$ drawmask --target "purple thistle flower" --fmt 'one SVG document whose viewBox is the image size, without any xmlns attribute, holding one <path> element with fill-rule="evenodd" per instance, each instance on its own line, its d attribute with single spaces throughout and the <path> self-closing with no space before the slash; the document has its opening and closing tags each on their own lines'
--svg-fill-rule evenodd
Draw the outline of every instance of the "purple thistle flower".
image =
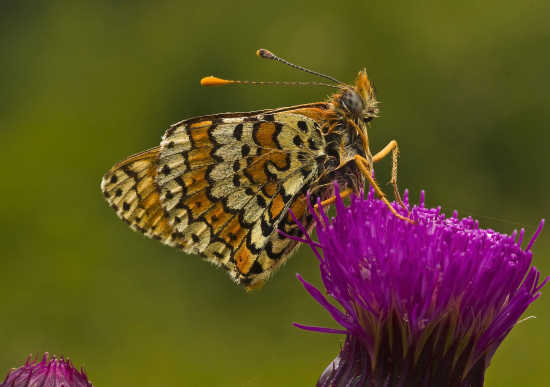
<svg viewBox="0 0 550 387">
<path fill-rule="evenodd" d="M 92 387 L 92 383 L 88 381 L 87 377 L 83 369 L 79 372 L 73 365 L 69 359 L 65 360 L 62 356 L 59 360 L 54 356 L 48 360 L 48 353 L 45 353 L 41 361 L 37 363 L 38 356 L 33 362 L 30 356 L 24 366 L 20 368 L 11 370 L 4 381 L 0 383 L 0 387 Z"/>
<path fill-rule="evenodd" d="M 307 290 L 333 317 L 344 329 L 335 329 L 295 325 L 309 331 L 346 334 L 346 339 L 340 354 L 325 371 L 317 383 L 317 387 L 340 386 L 377 386 L 452 387 L 483 386 L 484 372 L 496 350 L 530 304 L 540 296 L 539 291 L 550 278 L 539 284 L 540 272 L 530 265 L 532 258 L 531 247 L 543 224 L 543 220 L 524 252 L 520 247 L 524 234 L 523 229 L 516 242 L 516 231 L 510 236 L 478 228 L 478 222 L 469 217 L 459 221 L 457 212 L 449 219 L 437 209 L 425 209 L 423 191 L 420 205 L 412 207 L 410 218 L 418 222 L 412 225 L 393 216 L 383 202 L 375 198 L 371 189 L 366 200 L 352 197 L 350 206 L 346 208 L 340 198 L 336 203 L 337 215 L 331 222 L 323 211 L 318 218 L 313 210 L 319 242 L 311 241 L 305 229 L 306 241 L 319 259 L 321 275 L 327 294 L 340 304 L 343 311 L 332 305 L 320 291 L 298 276 Z M 403 216 L 408 214 L 402 209 L 398 209 Z M 408 207 L 407 191 L 404 200 Z"/>
</svg>

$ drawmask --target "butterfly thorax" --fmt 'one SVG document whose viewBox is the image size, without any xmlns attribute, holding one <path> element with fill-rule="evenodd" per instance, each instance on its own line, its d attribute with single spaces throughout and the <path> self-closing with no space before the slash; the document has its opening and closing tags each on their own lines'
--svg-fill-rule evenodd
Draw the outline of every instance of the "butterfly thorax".
<svg viewBox="0 0 550 387">
<path fill-rule="evenodd" d="M 326 113 L 326 120 L 320 129 L 326 142 L 325 153 L 326 157 L 322 162 L 323 171 L 319 180 L 321 186 L 327 186 L 337 180 L 342 187 L 353 188 L 356 193 L 363 185 L 363 178 L 357 166 L 353 160 L 356 155 L 363 157 L 369 162 L 372 170 L 372 155 L 369 148 L 367 129 L 367 123 L 377 116 L 378 108 L 374 90 L 364 69 L 358 75 L 355 85 L 343 85 L 338 93 L 331 96 L 329 100 L 329 108 Z M 331 193 L 327 192 L 320 196 L 330 196 Z"/>
</svg>

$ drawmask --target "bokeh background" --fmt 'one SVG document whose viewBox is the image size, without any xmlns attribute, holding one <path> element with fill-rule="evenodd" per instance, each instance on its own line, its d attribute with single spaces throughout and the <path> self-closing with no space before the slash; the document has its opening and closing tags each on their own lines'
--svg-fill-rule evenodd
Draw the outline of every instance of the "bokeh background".
<svg viewBox="0 0 550 387">
<path fill-rule="evenodd" d="M 327 313 L 308 296 L 294 276 L 298 272 L 315 284 L 319 284 L 317 263 L 312 253 L 303 247 L 262 291 L 248 294 L 211 265 L 132 232 L 105 203 L 99 187 L 102 175 L 114 164 L 129 155 L 159 144 L 161 135 L 172 123 L 198 115 L 279 107 L 325 100 L 328 88 L 235 85 L 219 88 L 200 88 L 199 79 L 208 75 L 247 80 L 315 81 L 315 77 L 253 55 L 258 48 L 267 48 L 287 60 L 350 82 L 364 66 L 378 90 L 381 112 L 369 133 L 373 153 L 395 138 L 400 145 L 399 186 L 410 190 L 413 203 L 417 203 L 420 190 L 426 190 L 428 205 L 441 206 L 448 215 L 456 208 L 463 217 L 474 213 L 482 226 L 506 233 L 524 227 L 529 240 L 541 218 L 550 218 L 550 2 L 542 0 L 383 1 L 117 1 L 2 1 L 0 8 L 0 228 L 0 380 L 10 368 L 22 365 L 28 354 L 46 351 L 70 357 L 77 366 L 83 363 L 94 386 L 311 386 L 339 351 L 341 337 L 301 331 L 290 325 L 294 321 L 309 325 L 336 326 Z M 548 386 L 550 374 L 550 287 L 526 314 L 538 316 L 518 325 L 501 347 L 486 374 L 486 386 Z M 534 247 L 534 265 L 550 276 L 550 230 L 546 227 Z M 390 159 L 375 169 L 380 182 L 390 181 Z"/>
</svg>

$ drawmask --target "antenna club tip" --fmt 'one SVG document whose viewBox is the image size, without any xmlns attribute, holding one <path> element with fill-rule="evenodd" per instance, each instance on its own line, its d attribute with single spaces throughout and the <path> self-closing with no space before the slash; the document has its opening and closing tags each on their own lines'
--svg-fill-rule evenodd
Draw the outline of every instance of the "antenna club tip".
<svg viewBox="0 0 550 387">
<path fill-rule="evenodd" d="M 272 59 L 274 56 L 269 50 L 263 49 L 259 49 L 256 53 L 258 56 L 264 58 L 268 59 Z"/>
<path fill-rule="evenodd" d="M 230 83 L 233 83 L 233 81 L 226 80 L 211 76 L 207 76 L 209 77 L 204 77 L 200 82 L 202 86 L 218 86 Z"/>
</svg>

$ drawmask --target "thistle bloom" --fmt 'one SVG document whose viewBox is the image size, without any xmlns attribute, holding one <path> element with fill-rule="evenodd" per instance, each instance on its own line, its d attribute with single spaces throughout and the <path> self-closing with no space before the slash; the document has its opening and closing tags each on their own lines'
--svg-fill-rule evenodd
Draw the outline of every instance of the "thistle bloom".
<svg viewBox="0 0 550 387">
<path fill-rule="evenodd" d="M 41 361 L 37 363 L 37 358 L 31 362 L 30 356 L 25 365 L 20 368 L 11 370 L 4 381 L 0 383 L 0 387 L 92 387 L 92 383 L 88 381 L 87 377 L 83 369 L 79 372 L 73 365 L 69 359 L 65 360 L 62 356 L 59 360 L 54 356 L 48 360 L 48 353 L 45 353 Z"/>
<path fill-rule="evenodd" d="M 342 310 L 332 305 L 320 291 L 298 276 L 307 290 L 332 316 L 344 329 L 319 328 L 295 324 L 299 328 L 319 332 L 347 334 L 340 355 L 327 367 L 316 386 L 375 386 L 456 387 L 483 386 L 484 372 L 496 350 L 529 305 L 540 295 L 539 291 L 549 278 L 539 284 L 540 272 L 530 265 L 532 258 L 531 248 L 542 227 L 543 221 L 524 252 L 520 247 L 524 233 L 522 229 L 516 242 L 516 232 L 509 236 L 478 228 L 478 222 L 470 218 L 458 219 L 457 213 L 448 219 L 437 209 L 425 208 L 422 192 L 420 205 L 412 208 L 410 218 L 418 222 L 414 225 L 394 217 L 383 202 L 375 198 L 372 189 L 365 200 L 353 197 L 347 209 L 341 199 L 336 202 L 337 216 L 331 220 L 322 212 L 315 219 L 319 244 L 310 239 L 302 240 L 310 245 L 320 262 L 321 275 L 327 294 L 340 304 Z M 400 208 L 400 213 L 406 216 L 407 212 Z M 408 207 L 407 193 L 404 200 Z"/>
</svg>

